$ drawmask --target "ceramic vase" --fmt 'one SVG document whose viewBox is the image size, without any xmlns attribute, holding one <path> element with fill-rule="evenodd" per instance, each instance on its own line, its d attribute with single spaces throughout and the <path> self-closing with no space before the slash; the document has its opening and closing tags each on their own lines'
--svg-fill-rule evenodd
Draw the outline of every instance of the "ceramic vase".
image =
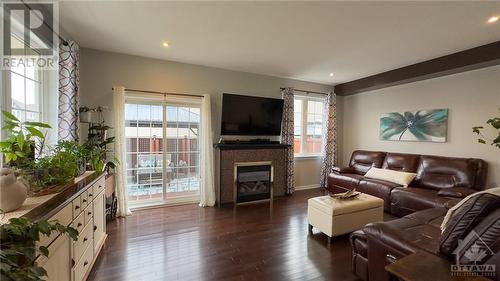
<svg viewBox="0 0 500 281">
<path fill-rule="evenodd" d="M 19 180 L 17 178 L 14 172 L 10 169 L 2 168 L 0 171 L 0 210 L 5 213 L 16 210 L 22 206 L 27 197 L 27 187 Z"/>
</svg>

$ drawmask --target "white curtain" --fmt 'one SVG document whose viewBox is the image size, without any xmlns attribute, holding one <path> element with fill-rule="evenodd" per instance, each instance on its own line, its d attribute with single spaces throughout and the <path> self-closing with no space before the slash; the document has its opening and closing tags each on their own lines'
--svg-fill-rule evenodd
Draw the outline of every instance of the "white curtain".
<svg viewBox="0 0 500 281">
<path fill-rule="evenodd" d="M 126 159 L 125 148 L 125 112 L 124 114 L 125 106 L 125 87 L 114 87 L 113 99 L 114 129 L 115 137 L 114 152 L 116 159 L 120 162 L 116 169 L 116 192 L 118 203 L 117 217 L 123 217 L 131 214 L 127 204 L 128 192 L 126 185 L 126 178 L 125 163 Z"/>
<path fill-rule="evenodd" d="M 337 163 L 336 152 L 337 154 L 336 143 L 336 93 L 330 92 L 326 97 L 325 103 L 324 114 L 324 124 L 323 133 L 324 131 L 322 143 L 323 144 L 322 151 L 322 160 L 320 174 L 320 183 L 321 187 L 327 187 L 327 176 L 331 173 L 333 168 Z"/>
<path fill-rule="evenodd" d="M 200 201 L 199 205 L 202 207 L 210 206 L 214 206 L 215 202 L 214 172 L 214 162 L 211 117 L 211 110 L 210 95 L 204 95 L 201 107 L 201 147 L 201 180 Z"/>
</svg>

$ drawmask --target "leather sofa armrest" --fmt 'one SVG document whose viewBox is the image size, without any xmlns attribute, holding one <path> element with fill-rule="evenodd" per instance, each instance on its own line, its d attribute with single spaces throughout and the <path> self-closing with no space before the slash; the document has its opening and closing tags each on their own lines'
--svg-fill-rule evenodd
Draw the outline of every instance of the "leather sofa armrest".
<svg viewBox="0 0 500 281">
<path fill-rule="evenodd" d="M 457 204 L 463 199 L 461 198 L 454 198 L 452 199 L 451 199 L 444 204 L 444 207 L 448 210 L 450 209 Z"/>
<path fill-rule="evenodd" d="M 335 167 L 331 170 L 335 173 L 343 174 L 344 173 L 355 173 L 354 169 L 350 167 Z"/>
<path fill-rule="evenodd" d="M 458 187 L 456 188 L 452 188 L 442 189 L 437 193 L 439 197 L 440 196 L 449 197 L 460 198 L 464 198 L 469 195 L 477 191 L 470 188 L 464 188 Z"/>
<path fill-rule="evenodd" d="M 411 242 L 407 240 L 400 234 L 402 230 L 392 226 L 386 223 L 381 222 L 377 223 L 372 223 L 367 225 L 363 229 L 368 241 L 375 241 L 379 244 L 383 244 L 386 249 L 390 249 L 395 251 L 402 255 L 407 255 L 413 253 L 417 251 L 418 247 Z"/>
<path fill-rule="evenodd" d="M 403 229 L 392 226 L 389 223 L 379 222 L 366 225 L 363 230 L 367 237 L 368 258 L 369 262 L 368 270 L 369 280 L 389 280 L 389 276 L 384 266 L 393 263 L 402 258 L 416 252 L 418 248 L 412 243 L 403 237 L 402 233 Z"/>
</svg>

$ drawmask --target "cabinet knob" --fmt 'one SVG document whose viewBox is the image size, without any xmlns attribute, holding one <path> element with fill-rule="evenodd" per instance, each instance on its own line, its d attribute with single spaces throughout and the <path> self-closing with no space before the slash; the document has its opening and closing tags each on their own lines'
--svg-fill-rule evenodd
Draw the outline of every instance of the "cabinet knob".
<svg viewBox="0 0 500 281">
<path fill-rule="evenodd" d="M 77 226 L 77 227 L 81 227 L 82 225 L 82 223 L 78 223 Z"/>
<path fill-rule="evenodd" d="M 75 260 L 73 259 L 71 259 L 72 263 L 72 266 L 75 266 Z"/>
<path fill-rule="evenodd" d="M 98 227 L 97 227 L 95 224 L 93 228 L 94 232 L 96 231 Z"/>
<path fill-rule="evenodd" d="M 81 200 L 85 203 L 88 201 L 85 199 Z"/>
<path fill-rule="evenodd" d="M 88 265 L 88 261 L 86 261 L 82 264 L 85 266 Z"/>
<path fill-rule="evenodd" d="M 76 207 L 75 205 L 75 210 L 79 209 L 81 207 L 77 205 Z"/>
<path fill-rule="evenodd" d="M 93 213 L 89 212 L 88 211 L 88 215 L 91 215 Z"/>
<path fill-rule="evenodd" d="M 83 240 L 83 242 L 86 242 L 88 239 L 85 237 Z"/>
<path fill-rule="evenodd" d="M 89 193 L 88 196 L 91 197 L 94 195 L 91 193 Z"/>
</svg>

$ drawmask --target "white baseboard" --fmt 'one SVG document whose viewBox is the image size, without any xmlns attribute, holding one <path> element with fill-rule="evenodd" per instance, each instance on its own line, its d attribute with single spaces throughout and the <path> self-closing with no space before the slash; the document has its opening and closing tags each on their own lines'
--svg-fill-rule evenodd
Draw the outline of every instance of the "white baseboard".
<svg viewBox="0 0 500 281">
<path fill-rule="evenodd" d="M 320 188 L 320 184 L 312 184 L 314 185 L 310 185 L 296 186 L 295 188 L 296 192 L 298 190 L 306 190 L 311 189 Z"/>
</svg>

